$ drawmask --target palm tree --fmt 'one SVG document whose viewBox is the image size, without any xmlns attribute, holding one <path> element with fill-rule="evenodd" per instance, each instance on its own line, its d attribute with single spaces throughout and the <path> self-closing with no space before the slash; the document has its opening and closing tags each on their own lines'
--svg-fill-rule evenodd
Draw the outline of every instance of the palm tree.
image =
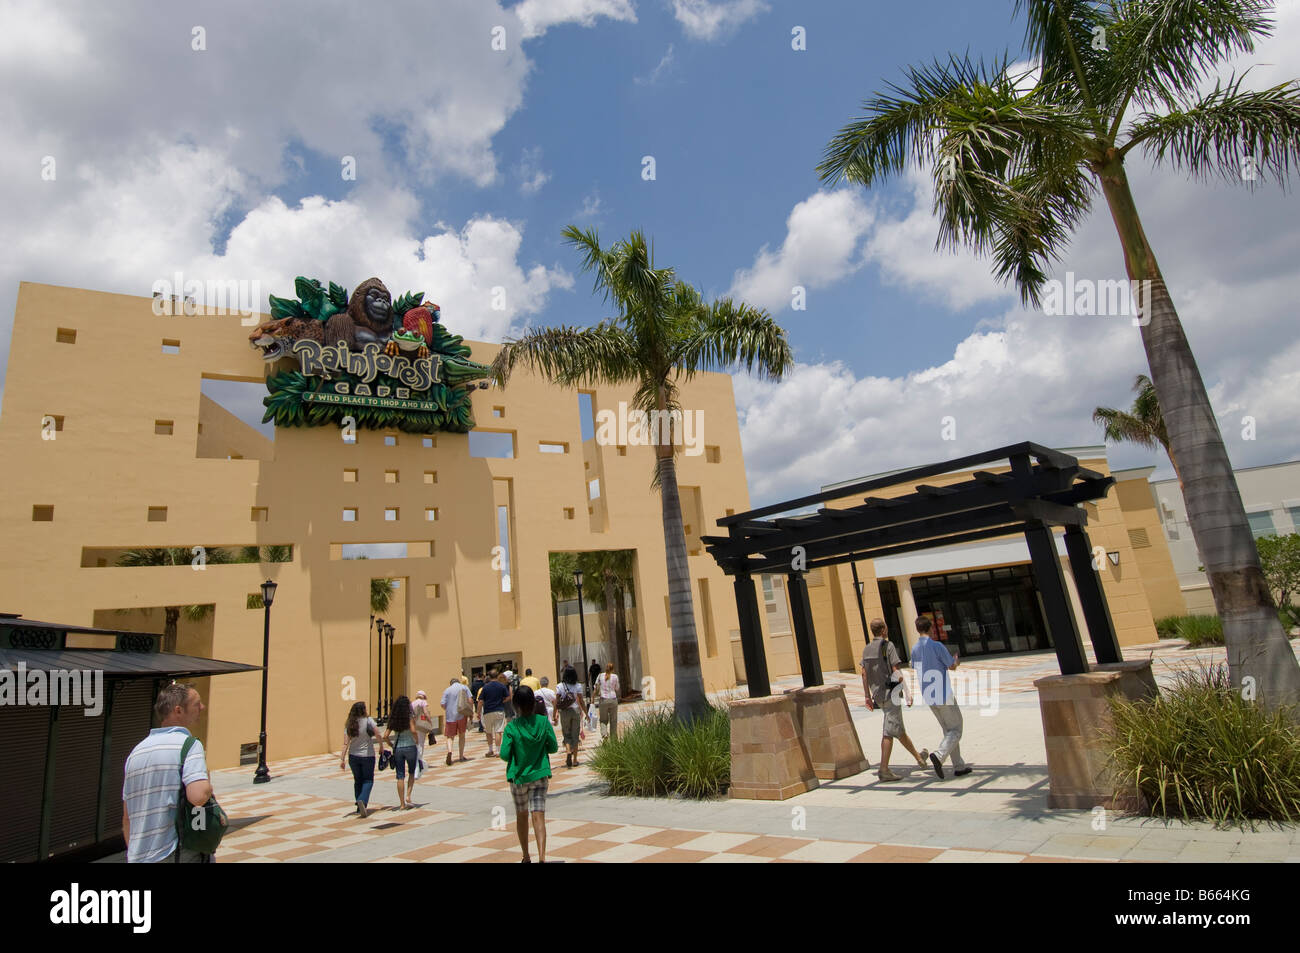
<svg viewBox="0 0 1300 953">
<path fill-rule="evenodd" d="M 626 593 L 632 591 L 635 555 L 633 550 L 586 551 L 577 555 L 577 564 L 591 580 L 599 582 L 599 587 L 593 587 L 591 593 L 593 601 L 605 611 L 609 645 L 614 646 L 617 670 L 624 681 L 624 689 L 631 690 L 626 683 L 630 676 L 630 659 L 626 625 Z"/>
<path fill-rule="evenodd" d="M 705 303 L 697 289 L 677 278 L 673 268 L 656 268 L 646 237 L 639 230 L 608 248 L 602 248 L 595 229 L 583 231 L 572 225 L 563 230 L 566 242 L 582 252 L 584 269 L 595 273 L 595 289 L 615 304 L 618 314 L 590 328 L 541 328 L 504 344 L 492 367 L 496 382 L 504 386 L 516 365 L 527 366 L 559 386 L 634 385 L 633 407 L 662 420 L 680 410 L 678 385 L 704 370 L 728 370 L 738 363 L 768 379 L 779 379 L 794 362 L 784 332 L 765 311 L 725 298 Z M 666 557 L 674 667 L 675 714 L 686 722 L 707 709 L 701 668 L 672 439 L 656 439 L 654 482 L 660 493 Z M 670 423 L 668 436 L 681 439 Z"/>
<path fill-rule="evenodd" d="M 559 669 L 559 640 L 558 604 L 576 597 L 576 586 L 573 574 L 577 567 L 577 558 L 574 552 L 559 552 L 548 554 L 551 600 L 556 649 L 557 680 L 563 674 Z M 580 605 L 578 611 L 583 611 Z"/>
<path fill-rule="evenodd" d="M 118 567 L 141 567 L 193 565 L 195 555 L 190 547 L 156 547 L 126 550 L 117 560 Z M 178 636 L 178 624 L 182 615 L 188 622 L 197 623 L 207 618 L 215 609 L 214 604 L 197 604 L 193 605 L 174 605 L 164 607 L 164 627 L 162 652 L 175 652 Z M 234 560 L 228 550 L 217 547 L 204 548 L 203 558 L 206 564 L 228 564 Z M 131 610 L 116 610 L 121 614 Z"/>
<path fill-rule="evenodd" d="M 1138 393 L 1130 411 L 1101 407 L 1096 408 L 1093 415 L 1094 422 L 1103 425 L 1105 439 L 1115 442 L 1129 442 L 1153 450 L 1158 446 L 1169 454 L 1169 439 L 1152 382 L 1145 374 L 1138 374 L 1132 388 Z"/>
<path fill-rule="evenodd" d="M 991 255 L 996 276 L 1017 286 L 1023 303 L 1040 306 L 1049 266 L 1060 259 L 1075 227 L 1086 217 L 1099 190 L 1116 227 L 1130 283 L 1138 281 L 1142 339 L 1197 546 L 1203 557 L 1223 629 L 1232 680 L 1239 686 L 1249 676 L 1262 703 L 1271 706 L 1300 702 L 1300 669 L 1285 638 L 1261 569 L 1231 466 L 1205 387 L 1137 209 L 1124 164 L 1133 149 L 1199 178 L 1217 175 L 1234 182 L 1274 177 L 1283 184 L 1300 157 L 1300 87 L 1293 81 L 1260 91 L 1247 90 L 1236 75 L 1200 93 L 1218 66 L 1272 31 L 1263 0 L 1017 0 L 1028 16 L 1027 44 L 1038 74 L 1015 71 L 1006 58 L 987 67 L 964 58 L 908 70 L 906 82 L 865 102 L 866 116 L 843 127 L 827 146 L 819 171 L 828 182 L 846 179 L 868 187 L 915 162 L 933 170 L 940 223 L 937 247 L 966 247 Z"/>
</svg>

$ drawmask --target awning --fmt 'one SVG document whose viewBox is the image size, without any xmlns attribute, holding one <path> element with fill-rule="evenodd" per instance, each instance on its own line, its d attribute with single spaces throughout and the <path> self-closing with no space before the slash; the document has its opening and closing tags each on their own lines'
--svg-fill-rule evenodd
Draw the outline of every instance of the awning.
<svg viewBox="0 0 1300 953">
<path fill-rule="evenodd" d="M 53 650 L 0 648 L 0 669 L 18 670 L 21 662 L 27 671 L 77 670 L 103 671 L 105 677 L 193 677 L 261 670 L 261 666 L 169 653 L 71 649 Z"/>
</svg>

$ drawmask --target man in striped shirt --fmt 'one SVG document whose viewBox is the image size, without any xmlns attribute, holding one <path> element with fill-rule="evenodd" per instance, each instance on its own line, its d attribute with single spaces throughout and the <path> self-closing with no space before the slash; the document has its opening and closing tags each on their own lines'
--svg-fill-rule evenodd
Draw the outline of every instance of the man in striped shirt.
<svg viewBox="0 0 1300 953">
<path fill-rule="evenodd" d="M 154 707 L 160 725 L 133 749 L 125 764 L 123 832 L 127 842 L 127 859 L 129 863 L 176 862 L 179 788 L 184 785 L 186 798 L 192 807 L 202 807 L 212 794 L 202 743 L 196 740 L 189 751 L 183 769 L 180 764 L 180 750 L 205 708 L 197 691 L 188 686 L 174 682 L 160 692 Z M 211 862 L 211 856 L 182 848 L 179 860 L 183 862 Z"/>
</svg>

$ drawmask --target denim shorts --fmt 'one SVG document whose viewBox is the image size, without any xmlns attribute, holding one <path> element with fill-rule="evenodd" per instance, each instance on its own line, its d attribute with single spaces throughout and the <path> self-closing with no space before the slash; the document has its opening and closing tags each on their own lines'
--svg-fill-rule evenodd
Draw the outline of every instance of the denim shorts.
<svg viewBox="0 0 1300 953">
<path fill-rule="evenodd" d="M 418 753 L 416 746 L 403 746 L 394 750 L 393 759 L 397 780 L 404 780 L 408 768 L 413 778 L 415 773 Z"/>
</svg>

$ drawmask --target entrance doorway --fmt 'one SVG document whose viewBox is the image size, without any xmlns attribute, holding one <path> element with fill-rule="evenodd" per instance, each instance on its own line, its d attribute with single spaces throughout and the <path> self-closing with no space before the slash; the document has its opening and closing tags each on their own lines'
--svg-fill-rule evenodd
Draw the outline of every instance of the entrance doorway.
<svg viewBox="0 0 1300 953">
<path fill-rule="evenodd" d="M 1053 644 L 1042 615 L 1029 564 L 992 569 L 913 578 L 912 589 L 918 612 L 938 621 L 941 637 L 967 657 L 982 656 L 1051 649 Z"/>
</svg>

